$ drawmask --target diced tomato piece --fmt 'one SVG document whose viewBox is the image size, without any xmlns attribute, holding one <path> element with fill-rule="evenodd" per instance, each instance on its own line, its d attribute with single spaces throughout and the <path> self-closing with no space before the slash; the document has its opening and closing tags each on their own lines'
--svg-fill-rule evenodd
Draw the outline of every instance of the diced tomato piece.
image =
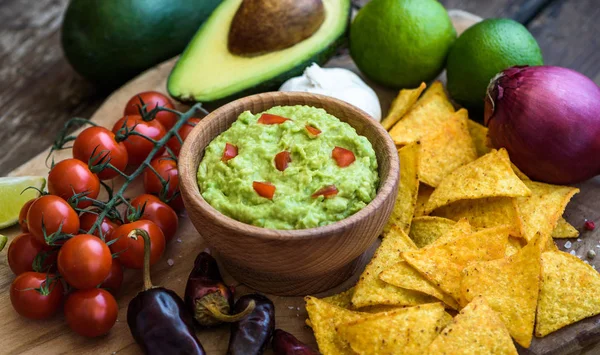
<svg viewBox="0 0 600 355">
<path fill-rule="evenodd" d="M 221 161 L 226 162 L 234 158 L 238 155 L 238 147 L 229 143 L 226 143 L 226 144 Z"/>
<path fill-rule="evenodd" d="M 270 125 L 277 124 L 281 124 L 290 119 L 281 116 L 270 114 L 265 113 L 261 115 L 261 116 L 258 120 L 259 125 L 260 124 Z"/>
<path fill-rule="evenodd" d="M 306 125 L 305 127 L 307 131 L 308 131 L 310 135 L 314 136 L 318 136 L 321 132 L 319 129 L 309 125 Z"/>
<path fill-rule="evenodd" d="M 332 157 L 336 162 L 339 167 L 346 167 L 352 164 L 355 160 L 355 156 L 353 152 L 347 149 L 339 147 L 336 146 L 333 150 L 332 153 Z"/>
<path fill-rule="evenodd" d="M 311 195 L 312 198 L 316 198 L 319 196 L 324 196 L 325 198 L 329 198 L 337 195 L 338 191 L 335 185 L 329 185 L 320 189 Z"/>
<path fill-rule="evenodd" d="M 253 183 L 253 187 L 256 192 L 262 197 L 272 200 L 273 197 L 276 189 L 275 185 L 272 184 L 268 182 L 262 182 L 254 181 Z"/>
<path fill-rule="evenodd" d="M 288 165 L 291 161 L 291 157 L 290 152 L 286 151 L 282 151 L 275 156 L 274 160 L 276 168 L 280 171 L 284 171 L 288 166 Z"/>
</svg>

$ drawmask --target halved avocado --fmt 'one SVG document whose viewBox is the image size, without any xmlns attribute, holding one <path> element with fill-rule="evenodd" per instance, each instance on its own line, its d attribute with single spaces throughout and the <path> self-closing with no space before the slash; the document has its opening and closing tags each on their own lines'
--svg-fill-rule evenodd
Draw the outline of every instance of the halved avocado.
<svg viewBox="0 0 600 355">
<path fill-rule="evenodd" d="M 315 33 L 308 38 L 288 48 L 254 56 L 233 55 L 228 48 L 228 36 L 232 21 L 243 0 L 225 0 L 213 13 L 190 42 L 171 73 L 167 85 L 169 93 L 179 100 L 189 102 L 220 103 L 251 94 L 276 89 L 289 78 L 300 75 L 307 66 L 314 62 L 322 64 L 334 55 L 340 45 L 345 42 L 350 16 L 350 0 L 322 0 L 325 8 L 325 19 Z"/>
</svg>

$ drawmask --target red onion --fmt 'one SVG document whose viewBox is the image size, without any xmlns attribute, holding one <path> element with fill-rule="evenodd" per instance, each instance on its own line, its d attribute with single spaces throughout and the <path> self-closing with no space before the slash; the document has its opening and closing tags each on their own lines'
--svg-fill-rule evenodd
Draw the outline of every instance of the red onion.
<svg viewBox="0 0 600 355">
<path fill-rule="evenodd" d="M 532 179 L 557 184 L 570 184 L 586 180 L 600 173 L 600 87 L 584 75 L 569 69 L 551 66 L 538 66 L 534 67 L 514 67 L 504 70 L 493 79 L 488 87 L 485 108 L 485 123 L 489 128 L 489 135 L 492 145 L 497 148 L 506 148 L 514 164 Z"/>
</svg>

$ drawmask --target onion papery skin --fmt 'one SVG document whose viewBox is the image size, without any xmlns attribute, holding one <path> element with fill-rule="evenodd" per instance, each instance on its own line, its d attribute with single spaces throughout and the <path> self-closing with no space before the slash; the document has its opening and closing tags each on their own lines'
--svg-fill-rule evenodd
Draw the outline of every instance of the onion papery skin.
<svg viewBox="0 0 600 355">
<path fill-rule="evenodd" d="M 485 123 L 489 130 L 489 136 L 492 146 L 496 148 L 506 148 L 513 163 L 531 179 L 554 184 L 572 184 L 586 180 L 600 174 L 600 87 L 587 77 L 577 72 L 566 68 L 551 66 L 537 66 L 535 67 L 513 67 L 505 70 L 492 79 L 486 95 L 485 112 Z"/>
</svg>

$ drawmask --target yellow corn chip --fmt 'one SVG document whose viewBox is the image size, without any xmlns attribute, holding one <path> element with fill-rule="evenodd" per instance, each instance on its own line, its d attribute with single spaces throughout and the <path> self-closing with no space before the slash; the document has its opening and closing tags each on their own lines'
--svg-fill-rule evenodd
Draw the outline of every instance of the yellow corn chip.
<svg viewBox="0 0 600 355">
<path fill-rule="evenodd" d="M 446 324 L 448 319 L 445 315 L 444 307 L 439 303 L 406 308 L 386 313 L 382 313 L 366 318 L 339 324 L 337 331 L 341 338 L 349 344 L 353 351 L 359 354 L 377 355 L 382 354 L 390 354 L 421 355 L 426 348 L 431 343 Z"/>
<path fill-rule="evenodd" d="M 427 102 L 432 97 L 436 95 L 445 95 L 445 91 L 443 85 L 439 80 L 432 83 L 423 94 L 420 99 L 416 102 L 415 106 L 420 106 Z"/>
<path fill-rule="evenodd" d="M 435 189 L 424 184 L 420 184 L 418 192 L 416 205 L 414 215 L 415 217 L 426 216 L 425 210 L 425 206 L 429 198 Z"/>
<path fill-rule="evenodd" d="M 354 293 L 354 287 L 352 287 L 347 290 L 331 296 L 326 297 L 321 299 L 321 301 L 343 308 L 347 309 L 351 309 L 351 300 Z"/>
<path fill-rule="evenodd" d="M 507 329 L 495 311 L 491 309 L 485 300 L 479 296 L 472 300 L 454 319 L 453 323 L 447 326 L 434 340 L 429 346 L 426 353 L 433 355 L 452 355 L 456 354 L 467 355 L 493 354 L 496 355 L 518 355 L 517 351 Z"/>
<path fill-rule="evenodd" d="M 424 216 L 420 217 L 415 217 L 412 221 L 411 228 L 409 232 L 409 237 L 414 241 L 418 248 L 421 248 L 430 244 L 441 236 L 449 232 L 456 223 L 455 221 L 446 218 L 429 216 Z"/>
<path fill-rule="evenodd" d="M 472 139 L 467 128 L 468 114 L 465 109 L 462 109 L 450 115 L 450 117 L 438 127 L 435 133 L 426 135 L 421 139 L 421 152 L 419 164 L 419 179 L 423 182 L 434 187 L 438 186 L 444 177 L 459 167 L 477 159 L 477 153 Z"/>
<path fill-rule="evenodd" d="M 552 233 L 552 238 L 575 238 L 579 236 L 578 230 L 574 227 L 562 217 L 558 220 L 557 224 Z"/>
<path fill-rule="evenodd" d="M 517 238 L 515 237 L 509 236 L 507 247 L 505 252 L 505 256 L 507 256 L 507 257 L 516 253 L 520 250 L 521 250 L 523 246 L 521 238 Z"/>
<path fill-rule="evenodd" d="M 404 261 L 402 261 L 383 271 L 379 276 L 381 280 L 398 287 L 421 292 L 434 297 L 444 303 L 451 308 L 457 310 L 458 308 L 458 304 L 454 299 L 443 292 L 443 291 L 423 277 L 418 271 Z"/>
<path fill-rule="evenodd" d="M 388 130 L 406 114 L 413 106 L 423 91 L 426 87 L 426 84 L 423 82 L 418 88 L 414 89 L 402 89 L 392 103 L 389 111 L 386 117 L 381 123 L 386 130 Z"/>
<path fill-rule="evenodd" d="M 491 148 L 488 145 L 488 128 L 472 120 L 468 120 L 468 128 L 476 149 L 478 157 L 480 157 L 490 152 Z"/>
<path fill-rule="evenodd" d="M 430 244 L 429 245 L 433 246 L 443 244 L 455 239 L 463 236 L 470 235 L 473 231 L 471 226 L 466 219 L 459 219 L 456 223 L 448 232 L 442 235 L 437 239 Z"/>
<path fill-rule="evenodd" d="M 546 235 L 550 235 L 556 226 L 559 218 L 561 217 L 566 206 L 573 195 L 580 190 L 574 187 L 553 185 L 538 182 L 528 181 L 523 182 L 532 192 L 532 196 L 516 198 L 519 214 L 523 223 L 523 237 L 528 241 L 532 239 L 537 232 Z"/>
<path fill-rule="evenodd" d="M 426 135 L 437 130 L 441 124 L 447 120 L 454 111 L 454 108 L 443 90 L 434 92 L 428 94 L 433 88 L 433 84 L 432 86 L 415 105 L 404 117 L 393 126 L 389 133 L 397 145 L 403 145 L 418 141 Z"/>
<path fill-rule="evenodd" d="M 353 306 L 357 308 L 376 305 L 397 305 L 408 306 L 429 303 L 435 300 L 431 297 L 421 293 L 400 288 L 386 283 L 379 279 L 379 275 L 383 270 L 396 263 L 402 261 L 400 253 L 405 250 L 415 249 L 416 245 L 412 241 L 402 230 L 393 226 L 389 233 L 385 235 L 380 246 L 369 263 L 366 267 L 356 285 L 352 301 Z"/>
<path fill-rule="evenodd" d="M 600 274 L 589 265 L 585 263 L 577 257 L 560 251 L 551 251 L 542 253 L 541 261 L 542 265 L 542 277 L 537 309 L 537 316 L 535 332 L 536 336 L 542 337 L 559 329 L 583 319 L 600 313 Z"/>
<path fill-rule="evenodd" d="M 457 221 L 464 218 L 475 228 L 489 228 L 504 225 L 510 225 L 512 228 L 511 235 L 516 236 L 521 236 L 522 224 L 517 210 L 515 198 L 506 197 L 491 197 L 482 199 L 458 201 L 446 206 L 436 209 L 433 215 Z"/>
<path fill-rule="evenodd" d="M 525 175 L 518 167 L 511 162 L 511 167 L 516 175 L 523 181 L 526 181 L 531 179 Z"/>
<path fill-rule="evenodd" d="M 460 200 L 466 200 L 490 197 L 498 197 L 503 196 L 507 197 L 530 196 L 531 192 L 527 187 L 515 174 L 506 158 L 506 151 L 502 149 L 499 151 L 493 151 L 474 161 L 455 170 L 444 178 L 443 180 L 430 196 L 425 208 L 425 213 L 429 213 L 440 207 L 447 205 Z"/>
<path fill-rule="evenodd" d="M 462 269 L 470 262 L 474 261 L 498 259 L 504 256 L 510 230 L 508 226 L 485 229 L 472 234 L 456 238 L 445 243 L 431 245 L 422 249 L 402 252 L 402 257 L 426 278 L 456 300 L 460 299 L 460 283 Z"/>
<path fill-rule="evenodd" d="M 542 236 L 538 234 L 532 241 L 515 254 L 507 258 L 483 262 L 475 262 L 465 268 L 462 273 L 460 302 L 464 305 L 478 296 L 483 296 L 493 310 L 498 313 L 514 339 L 523 347 L 528 348 L 531 342 L 534 324 L 536 307 L 540 281 L 540 269 L 541 249 L 546 244 L 547 236 Z"/>
<path fill-rule="evenodd" d="M 417 174 L 419 161 L 420 149 L 419 143 L 413 143 L 405 146 L 398 150 L 401 170 L 400 174 L 398 190 L 393 210 L 387 224 L 384 229 L 384 233 L 387 233 L 394 225 L 402 229 L 405 233 L 409 232 L 410 227 L 415 208 L 419 186 L 419 179 Z"/>
</svg>

